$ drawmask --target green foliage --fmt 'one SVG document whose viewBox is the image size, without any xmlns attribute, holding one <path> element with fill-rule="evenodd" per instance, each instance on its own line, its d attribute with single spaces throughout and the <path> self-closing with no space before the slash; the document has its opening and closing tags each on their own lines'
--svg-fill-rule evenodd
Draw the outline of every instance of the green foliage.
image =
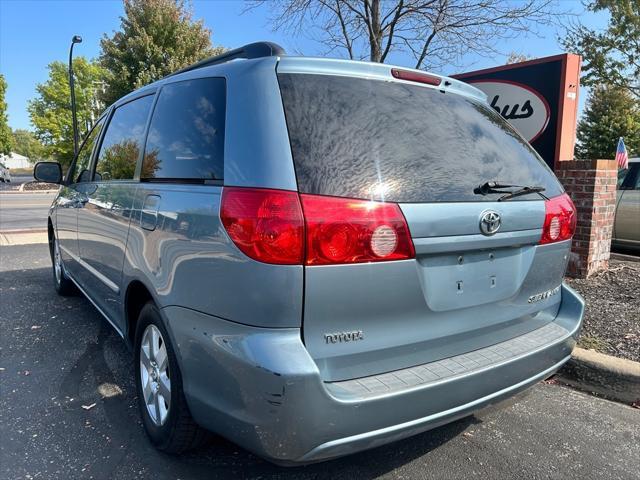
<svg viewBox="0 0 640 480">
<path fill-rule="evenodd" d="M 7 104 L 5 100 L 5 97 L 7 86 L 4 76 L 0 73 L 0 154 L 8 155 L 11 153 L 13 146 L 13 139 L 11 134 L 11 130 L 8 124 L 7 109 Z"/>
<path fill-rule="evenodd" d="M 134 176 L 136 164 L 140 151 L 138 144 L 135 140 L 123 140 L 122 142 L 112 145 L 100 154 L 100 159 L 96 168 L 96 175 L 100 175 L 101 180 L 124 179 L 132 179 Z"/>
<path fill-rule="evenodd" d="M 106 34 L 101 41 L 102 52 L 100 58 L 101 63 L 109 75 L 103 99 L 108 106 L 124 95 L 140 87 L 199 60 L 223 52 L 222 47 L 212 48 L 210 39 L 211 31 L 205 27 L 202 20 L 192 22 L 192 13 L 182 0 L 124 0 L 125 15 L 121 19 L 120 31 L 115 32 L 110 39 Z"/>
<path fill-rule="evenodd" d="M 31 121 L 35 128 L 35 135 L 45 147 L 45 155 L 57 160 L 64 166 L 68 166 L 73 158 L 73 136 L 72 117 L 70 105 L 70 90 L 68 78 L 68 68 L 66 64 L 55 60 L 48 66 L 49 72 L 49 79 L 36 87 L 37 95 L 28 105 Z M 97 97 L 99 91 L 103 88 L 104 72 L 96 62 L 91 62 L 83 57 L 76 57 L 73 64 L 74 71 L 77 117 L 81 140 L 101 113 L 102 106 Z"/>
<path fill-rule="evenodd" d="M 592 0 L 588 7 L 593 12 L 608 10 L 610 14 L 610 19 L 606 31 L 598 32 L 581 25 L 570 28 L 567 37 L 562 41 L 564 48 L 583 55 L 583 64 L 582 69 L 584 74 L 581 80 L 582 84 L 588 86 L 601 85 L 605 83 L 626 89 L 637 98 L 640 98 L 640 0 Z"/>
<path fill-rule="evenodd" d="M 22 129 L 13 130 L 14 151 L 19 154 L 27 157 L 32 161 L 44 160 L 45 156 L 45 152 L 43 146 L 33 132 Z"/>
<path fill-rule="evenodd" d="M 123 141 L 112 145 L 103 152 L 101 152 L 100 159 L 96 168 L 96 174 L 100 175 L 102 180 L 121 179 L 130 179 L 134 177 L 136 165 L 140 152 L 140 148 L 136 140 L 124 140 Z M 159 161 L 157 157 L 157 150 L 150 152 L 146 152 L 143 164 L 142 178 L 148 177 L 159 167 Z"/>
<path fill-rule="evenodd" d="M 583 117 L 578 125 L 576 157 L 583 159 L 614 159 L 619 137 L 623 137 L 630 157 L 640 153 L 640 102 L 631 95 L 628 90 L 612 86 L 601 86 L 592 88 Z"/>
</svg>

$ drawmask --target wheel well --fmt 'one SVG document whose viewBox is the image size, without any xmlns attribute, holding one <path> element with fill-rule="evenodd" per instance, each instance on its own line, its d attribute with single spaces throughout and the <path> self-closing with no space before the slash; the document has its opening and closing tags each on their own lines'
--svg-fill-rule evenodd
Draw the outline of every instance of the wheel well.
<svg viewBox="0 0 640 480">
<path fill-rule="evenodd" d="M 134 281 L 129 284 L 125 297 L 127 334 L 127 339 L 130 345 L 134 345 L 136 328 L 139 315 L 142 309 L 147 302 L 153 298 L 147 288 L 139 281 Z"/>
</svg>

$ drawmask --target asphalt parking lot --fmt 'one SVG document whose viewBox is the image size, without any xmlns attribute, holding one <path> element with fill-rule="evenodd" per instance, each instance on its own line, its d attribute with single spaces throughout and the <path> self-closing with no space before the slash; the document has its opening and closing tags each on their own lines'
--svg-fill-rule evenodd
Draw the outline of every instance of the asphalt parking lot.
<svg viewBox="0 0 640 480">
<path fill-rule="evenodd" d="M 0 231 L 17 231 L 38 229 L 42 230 L 46 229 L 47 214 L 55 194 L 51 193 L 4 193 L 0 190 Z"/>
<path fill-rule="evenodd" d="M 221 439 L 212 438 L 205 447 L 177 458 L 154 451 L 143 433 L 136 404 L 131 357 L 122 340 L 83 297 L 59 298 L 51 285 L 51 273 L 46 244 L 2 247 L 0 254 L 0 478 L 101 479 L 301 478 L 305 479 L 390 478 L 450 479 L 457 478 L 637 479 L 640 468 L 640 410 L 603 400 L 553 383 L 543 383 L 499 409 L 487 410 L 455 423 L 388 446 L 330 462 L 293 469 L 278 468 Z M 101 393 L 117 394 L 105 398 Z"/>
</svg>

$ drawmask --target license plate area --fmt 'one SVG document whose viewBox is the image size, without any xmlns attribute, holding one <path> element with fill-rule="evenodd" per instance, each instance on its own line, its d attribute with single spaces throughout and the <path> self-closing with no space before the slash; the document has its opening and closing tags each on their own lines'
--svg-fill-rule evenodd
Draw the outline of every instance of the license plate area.
<svg viewBox="0 0 640 480">
<path fill-rule="evenodd" d="M 533 258 L 534 250 L 533 246 L 525 246 L 432 255 L 424 255 L 419 258 L 423 291 L 428 307 L 434 311 L 446 311 L 497 302 L 512 297 L 520 289 Z"/>
</svg>

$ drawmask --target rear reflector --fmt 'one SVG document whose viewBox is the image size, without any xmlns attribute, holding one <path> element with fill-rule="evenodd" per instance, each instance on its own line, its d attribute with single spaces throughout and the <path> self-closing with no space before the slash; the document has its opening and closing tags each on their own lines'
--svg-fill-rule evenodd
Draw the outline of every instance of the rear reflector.
<svg viewBox="0 0 640 480">
<path fill-rule="evenodd" d="M 545 202 L 545 219 L 540 244 L 547 244 L 571 239 L 575 232 L 577 219 L 575 207 L 569 196 L 566 193 L 550 199 Z"/>
<path fill-rule="evenodd" d="M 276 264 L 301 264 L 303 260 L 304 236 L 304 222 L 297 192 L 276 190 L 224 187 L 222 192 L 221 209 L 220 213 L 222 222 L 231 239 L 241 251 L 251 258 L 265 263 Z"/>
<path fill-rule="evenodd" d="M 374 262 L 414 258 L 415 254 L 408 227 L 398 204 L 302 194 L 300 196 L 306 224 L 306 265 L 323 265 Z"/>
<path fill-rule="evenodd" d="M 433 75 L 405 70 L 393 68 L 391 69 L 391 73 L 394 78 L 410 81 L 432 85 L 437 86 L 441 84 L 442 80 L 441 78 Z"/>
</svg>

